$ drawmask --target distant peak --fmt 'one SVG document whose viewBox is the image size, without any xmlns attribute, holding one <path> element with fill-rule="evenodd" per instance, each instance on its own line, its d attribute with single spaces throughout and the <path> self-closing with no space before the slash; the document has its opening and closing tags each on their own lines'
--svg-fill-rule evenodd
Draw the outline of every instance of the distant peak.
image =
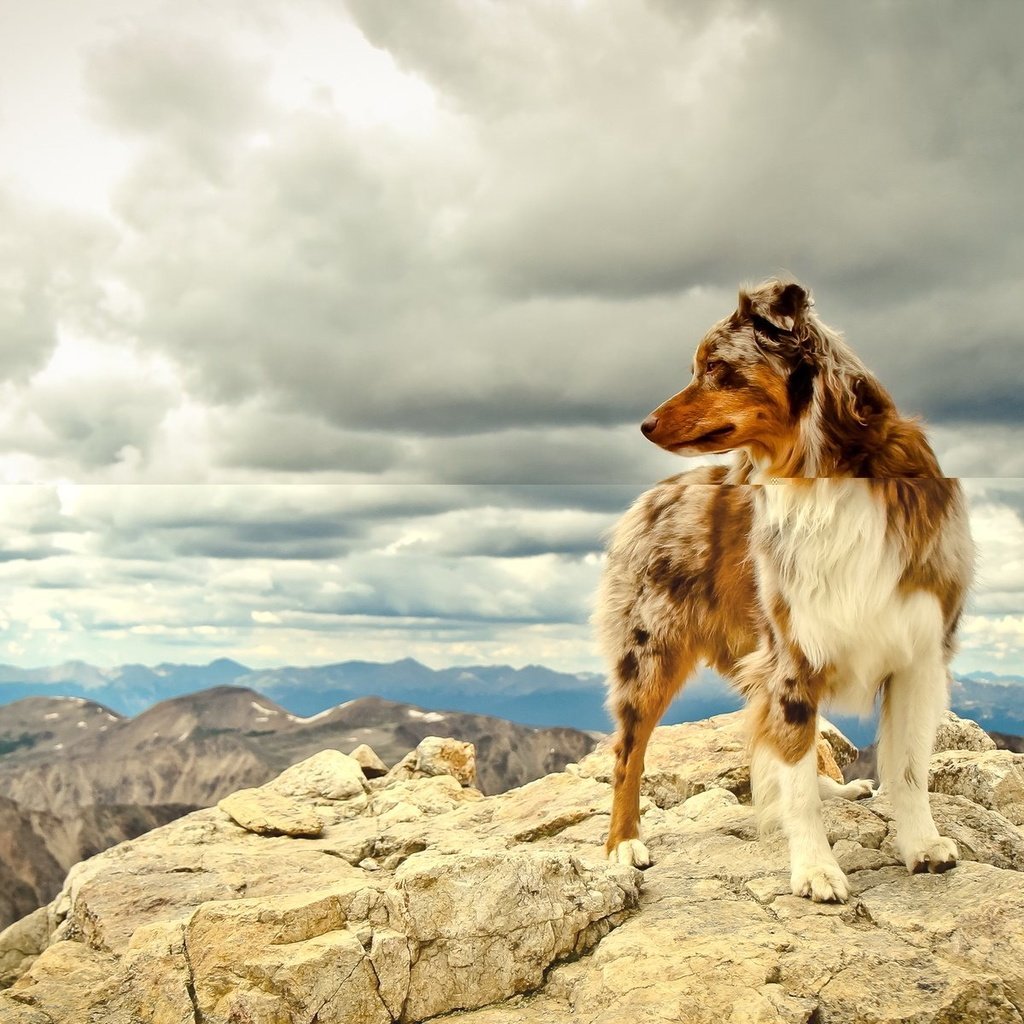
<svg viewBox="0 0 1024 1024">
<path fill-rule="evenodd" d="M 229 658 L 217 658 L 210 662 L 207 667 L 212 668 L 237 669 L 242 674 L 249 674 L 252 670 L 243 664 Z"/>
</svg>

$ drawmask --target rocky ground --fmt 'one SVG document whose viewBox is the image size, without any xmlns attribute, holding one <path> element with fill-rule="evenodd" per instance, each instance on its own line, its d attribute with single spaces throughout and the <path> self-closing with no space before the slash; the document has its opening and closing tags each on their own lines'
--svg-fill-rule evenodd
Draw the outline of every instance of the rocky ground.
<svg viewBox="0 0 1024 1024">
<path fill-rule="evenodd" d="M 595 736 L 567 728 L 533 728 L 486 716 L 424 710 L 371 697 L 357 699 L 307 719 L 298 718 L 251 689 L 224 686 L 162 702 L 129 720 L 98 704 L 78 698 L 29 698 L 0 707 L 0 924 L 1 929 L 54 897 L 70 867 L 84 858 L 201 807 L 208 807 L 236 789 L 261 785 L 292 764 L 324 748 L 350 749 L 368 743 L 387 763 L 394 763 L 426 736 L 441 730 L 474 743 L 478 757 L 477 788 L 494 794 L 560 769 L 593 749 Z"/>
<path fill-rule="evenodd" d="M 643 806 L 645 836 L 657 862 L 645 872 L 606 863 L 600 856 L 610 806 L 611 753 L 604 747 L 564 771 L 490 798 L 473 789 L 473 749 L 453 740 L 427 739 L 388 774 L 368 779 L 358 760 L 324 750 L 274 779 L 76 865 L 55 901 L 0 933 L 0 1020 L 27 1024 L 163 1024 L 416 1022 L 447 1014 L 462 1024 L 696 1022 L 1022 1022 L 1024 1015 L 1024 756 L 995 750 L 972 724 L 949 720 L 932 763 L 933 810 L 940 828 L 960 845 L 961 863 L 948 874 L 908 876 L 895 854 L 890 813 L 883 798 L 825 804 L 827 828 L 854 892 L 847 906 L 817 905 L 789 895 L 787 857 L 781 837 L 758 840 L 738 716 L 658 729 L 652 740 Z M 828 750 L 840 766 L 854 755 L 838 735 L 827 733 Z"/>
</svg>

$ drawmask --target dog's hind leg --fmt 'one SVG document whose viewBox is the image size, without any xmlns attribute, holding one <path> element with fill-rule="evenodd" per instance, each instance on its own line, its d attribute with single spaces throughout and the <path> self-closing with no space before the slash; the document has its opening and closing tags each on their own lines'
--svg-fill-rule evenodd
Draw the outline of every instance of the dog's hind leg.
<svg viewBox="0 0 1024 1024">
<path fill-rule="evenodd" d="M 631 650 L 617 663 L 609 706 L 618 723 L 615 753 L 613 804 L 606 853 L 611 861 L 646 868 L 651 862 L 650 854 L 640 838 L 639 796 L 646 749 L 651 735 L 677 691 L 693 669 L 696 659 L 690 653 L 674 652 L 671 656 L 662 651 L 641 648 Z"/>
<path fill-rule="evenodd" d="M 958 856 L 956 844 L 950 839 L 939 834 L 932 818 L 927 789 L 930 757 L 939 720 L 946 705 L 946 669 L 939 655 L 932 658 L 921 657 L 913 664 L 889 678 L 884 689 L 879 730 L 878 765 L 884 794 L 891 803 L 896 825 L 896 845 L 909 872 L 943 872 L 955 866 Z"/>
</svg>

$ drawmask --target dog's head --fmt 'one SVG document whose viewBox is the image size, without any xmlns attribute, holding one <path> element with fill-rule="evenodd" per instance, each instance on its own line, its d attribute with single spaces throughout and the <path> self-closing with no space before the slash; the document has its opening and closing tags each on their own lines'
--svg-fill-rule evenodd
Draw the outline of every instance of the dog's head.
<svg viewBox="0 0 1024 1024">
<path fill-rule="evenodd" d="M 811 298 L 799 283 L 771 280 L 753 289 L 740 291 L 737 310 L 713 327 L 700 342 L 694 358 L 691 384 L 658 407 L 642 424 L 642 431 L 654 444 L 685 456 L 745 449 L 759 462 L 774 466 L 783 465 L 796 442 L 800 418 L 808 408 L 819 369 L 807 327 Z"/>
</svg>

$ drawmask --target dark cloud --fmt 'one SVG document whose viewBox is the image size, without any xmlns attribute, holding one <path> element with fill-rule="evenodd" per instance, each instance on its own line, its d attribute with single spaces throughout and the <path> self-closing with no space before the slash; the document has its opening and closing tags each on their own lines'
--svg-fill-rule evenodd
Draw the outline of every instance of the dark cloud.
<svg viewBox="0 0 1024 1024">
<path fill-rule="evenodd" d="M 688 383 L 691 354 L 708 326 L 734 308 L 737 283 L 788 270 L 812 287 L 822 319 L 842 330 L 907 411 L 925 414 L 945 471 L 966 477 L 1024 476 L 1019 367 L 1024 350 L 1017 306 L 1024 234 L 1017 179 L 1024 118 L 1020 4 L 755 2 L 607 0 L 473 4 L 444 0 L 407 4 L 285 5 L 266 0 L 167 14 L 138 8 L 83 46 L 85 105 L 128 155 L 105 218 L 62 215 L 0 192 L 0 427 L 6 479 L 116 483 L 9 499 L 4 520 L 10 635 L 54 634 L 54 652 L 83 624 L 101 625 L 114 643 L 145 635 L 188 646 L 206 629 L 279 631 L 297 651 L 306 632 L 358 644 L 361 629 L 384 649 L 408 636 L 508 660 L 528 635 L 535 659 L 590 649 L 584 624 L 606 527 L 651 482 L 695 465 L 654 449 L 637 431 L 648 412 Z M 989 583 L 969 642 L 998 652 L 1018 634 L 993 617 L 1016 615 L 1019 504 L 1010 483 L 978 505 Z M 416 91 L 419 103 L 388 119 L 388 85 Z M 313 46 L 287 66 L 313 37 L 332 59 L 317 65 Z M 383 76 L 368 86 L 359 76 L 372 63 Z"/>
</svg>

